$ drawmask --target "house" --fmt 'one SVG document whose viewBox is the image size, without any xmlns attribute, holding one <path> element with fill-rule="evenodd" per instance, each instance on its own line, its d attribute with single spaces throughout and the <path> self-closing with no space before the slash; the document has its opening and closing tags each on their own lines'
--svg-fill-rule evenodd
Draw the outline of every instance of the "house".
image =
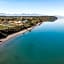
<svg viewBox="0 0 64 64">
<path fill-rule="evenodd" d="M 14 21 L 14 25 L 15 24 L 19 26 L 23 25 L 24 24 L 20 21 Z"/>
<path fill-rule="evenodd" d="M 23 20 L 25 21 L 21 21 L 24 23 L 28 22 L 28 20 Z"/>
</svg>

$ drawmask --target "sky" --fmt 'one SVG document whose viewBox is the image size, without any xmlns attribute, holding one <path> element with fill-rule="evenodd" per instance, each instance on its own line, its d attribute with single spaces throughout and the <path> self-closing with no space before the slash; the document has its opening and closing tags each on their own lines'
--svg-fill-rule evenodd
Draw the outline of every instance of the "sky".
<svg viewBox="0 0 64 64">
<path fill-rule="evenodd" d="M 21 14 L 22 13 L 31 14 L 35 13 L 36 14 L 51 15 L 59 15 L 64 16 L 64 0 L 0 0 L 0 13 L 5 13 L 9 14 L 7 13 L 12 14 Z"/>
</svg>

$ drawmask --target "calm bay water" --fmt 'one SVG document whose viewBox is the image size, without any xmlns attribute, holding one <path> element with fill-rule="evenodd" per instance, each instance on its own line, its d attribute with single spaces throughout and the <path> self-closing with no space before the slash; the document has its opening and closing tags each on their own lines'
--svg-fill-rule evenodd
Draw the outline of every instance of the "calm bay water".
<svg viewBox="0 0 64 64">
<path fill-rule="evenodd" d="M 25 33 L 24 35 L 20 35 L 10 40 L 4 44 L 0 46 L 0 64 L 64 64 L 64 19 L 62 18 L 57 20 L 54 22 L 45 22 L 41 24 L 42 25 L 36 27 L 30 32 Z"/>
</svg>

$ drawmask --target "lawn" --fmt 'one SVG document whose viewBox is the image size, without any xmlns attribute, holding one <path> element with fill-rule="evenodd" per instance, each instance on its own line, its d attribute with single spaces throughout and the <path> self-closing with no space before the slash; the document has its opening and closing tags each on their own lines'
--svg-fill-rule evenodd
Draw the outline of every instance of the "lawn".
<svg viewBox="0 0 64 64">
<path fill-rule="evenodd" d="M 8 26 L 2 25 L 0 25 L 0 30 L 8 29 Z"/>
</svg>

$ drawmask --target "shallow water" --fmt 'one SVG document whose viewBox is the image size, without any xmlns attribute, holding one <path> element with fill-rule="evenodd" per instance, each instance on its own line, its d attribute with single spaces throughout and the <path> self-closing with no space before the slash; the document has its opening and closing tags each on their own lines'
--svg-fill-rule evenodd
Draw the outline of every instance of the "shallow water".
<svg viewBox="0 0 64 64">
<path fill-rule="evenodd" d="M 45 22 L 41 24 L 41 25 L 34 28 L 31 32 L 27 32 L 23 35 L 19 35 L 18 37 L 15 37 L 4 44 L 0 46 L 0 64 L 64 64 L 64 18 L 60 18 L 62 19 L 59 19 L 54 22 Z"/>
</svg>

